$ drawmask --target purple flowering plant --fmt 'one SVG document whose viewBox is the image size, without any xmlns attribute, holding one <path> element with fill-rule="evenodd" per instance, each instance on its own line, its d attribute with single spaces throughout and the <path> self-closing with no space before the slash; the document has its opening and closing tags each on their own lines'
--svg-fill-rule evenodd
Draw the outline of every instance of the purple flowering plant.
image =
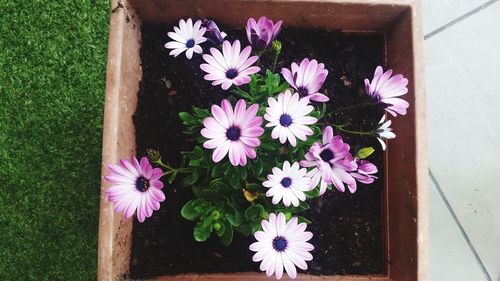
<svg viewBox="0 0 500 281">
<path fill-rule="evenodd" d="M 364 80 L 366 93 L 373 102 L 369 104 L 356 104 L 341 108 L 331 107 L 330 98 L 322 88 L 324 82 L 328 79 L 329 67 L 313 58 L 298 58 L 290 65 L 284 65 L 278 71 L 277 66 L 282 47 L 277 39 L 283 21 L 274 22 L 263 16 L 259 20 L 248 19 L 246 29 L 248 42 L 230 41 L 213 20 L 181 20 L 168 35 L 171 40 L 164 45 L 175 58 L 184 51 L 187 59 L 200 55 L 204 61 L 199 67 L 204 73 L 204 79 L 214 86 L 213 91 L 224 91 L 227 95 L 222 101 L 207 108 L 195 108 L 190 112 L 179 112 L 187 136 L 196 138 L 198 145 L 191 151 L 182 151 L 183 160 L 180 167 L 173 167 L 162 161 L 158 151 L 151 150 L 140 161 L 133 157 L 131 161 L 122 160 L 119 165 L 109 164 L 109 174 L 105 177 L 113 186 L 106 191 L 109 200 L 115 204 L 115 211 L 123 213 L 127 219 L 135 213 L 140 222 L 153 215 L 163 201 L 169 202 L 161 190 L 176 181 L 178 174 L 185 174 L 181 184 L 192 189 L 194 197 L 182 207 L 181 216 L 194 222 L 193 238 L 201 243 L 213 236 L 218 237 L 223 245 L 231 245 L 234 231 L 246 236 L 255 235 L 256 242 L 248 246 L 255 253 L 253 259 L 268 276 L 275 274 L 278 280 L 285 272 L 294 279 L 297 273 L 296 267 L 305 270 L 312 256 L 309 252 L 315 247 L 308 242 L 314 234 L 306 230 L 307 224 L 314 223 L 314 218 L 305 218 L 300 214 L 309 208 L 308 200 L 321 196 L 329 190 L 355 193 L 360 183 L 368 185 L 377 180 L 378 168 L 368 159 L 375 149 L 369 146 L 354 152 L 338 133 L 363 135 L 376 138 L 384 151 L 387 140 L 396 136 L 390 127 L 391 121 L 382 116 L 378 125 L 370 131 L 356 131 L 347 124 L 334 124 L 330 114 L 364 106 L 379 106 L 394 117 L 406 114 L 409 104 L 400 97 L 407 93 L 408 80 L 400 74 L 392 76 L 392 69 L 384 72 L 381 66 L 377 67 L 372 80 Z M 274 56 L 272 65 L 265 66 L 259 62 L 262 55 Z"/>
</svg>

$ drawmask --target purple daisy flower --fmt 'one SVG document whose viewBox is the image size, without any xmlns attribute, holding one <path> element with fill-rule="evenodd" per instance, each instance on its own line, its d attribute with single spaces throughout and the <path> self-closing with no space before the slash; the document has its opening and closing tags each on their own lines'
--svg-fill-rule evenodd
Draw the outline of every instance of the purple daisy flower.
<svg viewBox="0 0 500 281">
<path fill-rule="evenodd" d="M 246 32 L 248 40 L 252 46 L 256 49 L 261 51 L 266 49 L 271 43 L 277 37 L 279 33 L 281 28 L 282 22 L 281 20 L 274 24 L 273 21 L 263 16 L 256 22 L 254 18 L 249 18 L 247 22 L 246 28 Z"/>
<path fill-rule="evenodd" d="M 349 174 L 358 181 L 365 184 L 369 184 L 373 183 L 376 178 L 377 180 L 377 176 L 372 175 L 378 172 L 378 170 L 376 166 L 368 161 L 369 160 L 363 160 L 358 158 L 354 158 L 356 159 L 354 160 L 357 165 L 357 170 Z M 357 187 L 356 180 L 353 185 L 348 185 L 348 187 L 351 193 L 353 193 L 356 191 Z"/>
<path fill-rule="evenodd" d="M 283 170 L 275 166 L 272 170 L 273 173 L 267 176 L 268 180 L 263 182 L 262 185 L 270 189 L 266 193 L 266 197 L 272 197 L 272 204 L 278 204 L 281 200 L 285 206 L 289 207 L 291 203 L 293 206 L 298 207 L 300 202 L 298 201 L 305 201 L 306 197 L 304 192 L 310 191 L 310 178 L 306 176 L 307 170 L 304 168 L 300 169 L 299 163 L 296 162 L 291 165 L 287 160 L 283 164 Z"/>
<path fill-rule="evenodd" d="M 247 108 L 244 100 L 240 99 L 235 106 L 234 111 L 229 101 L 224 98 L 220 107 L 214 104 L 211 109 L 213 117 L 208 117 L 204 119 L 203 123 L 205 127 L 201 130 L 201 134 L 208 139 L 203 145 L 206 149 L 215 149 L 212 156 L 213 162 L 220 162 L 228 153 L 230 162 L 233 166 L 246 165 L 247 161 L 247 157 L 254 159 L 256 155 L 255 147 L 260 145 L 259 137 L 264 133 L 264 129 L 260 127 L 263 121 L 262 117 L 256 115 L 259 107 L 258 104 L 254 104 Z"/>
<path fill-rule="evenodd" d="M 375 71 L 374 76 L 371 82 L 367 79 L 364 80 L 366 93 L 373 98 L 376 102 L 384 105 L 386 111 L 395 117 L 398 114 L 405 115 L 409 106 L 408 102 L 398 97 L 406 94 L 408 91 L 407 85 L 409 81 L 403 75 L 399 74 L 391 77 L 392 73 L 392 68 L 384 73 L 382 67 L 378 66 Z"/>
<path fill-rule="evenodd" d="M 311 187 L 314 188 L 321 182 L 320 187 L 320 195 L 324 194 L 327 188 L 327 186 L 333 184 L 339 191 L 344 192 L 345 190 L 345 184 L 352 185 L 356 183 L 353 177 L 349 172 L 356 170 L 357 166 L 349 152 L 350 146 L 342 141 L 341 136 L 333 136 L 333 128 L 329 126 L 323 130 L 323 144 L 317 142 L 313 144 L 305 156 L 306 160 L 299 161 L 302 167 L 315 167 L 307 173 L 312 179 Z"/>
<path fill-rule="evenodd" d="M 281 279 L 285 269 L 290 278 L 296 278 L 297 274 L 296 266 L 303 270 L 308 268 L 306 261 L 310 261 L 314 258 L 309 252 L 313 250 L 314 246 L 308 242 L 313 236 L 312 232 L 306 231 L 307 225 L 304 223 L 298 223 L 298 219 L 294 217 L 287 222 L 284 213 L 277 214 L 271 213 L 268 220 L 263 220 L 261 224 L 263 231 L 257 231 L 254 235 L 257 241 L 248 246 L 250 250 L 256 252 L 251 259 L 255 262 L 260 262 L 260 271 L 266 271 L 267 277 L 275 274 L 277 279 Z"/>
<path fill-rule="evenodd" d="M 196 21 L 193 26 L 192 18 L 188 18 L 185 22 L 182 18 L 179 22 L 179 27 L 174 26 L 174 32 L 168 32 L 168 36 L 174 40 L 166 43 L 164 47 L 168 49 L 173 49 L 169 54 L 176 57 L 180 54 L 185 51 L 187 59 L 191 59 L 194 53 L 202 54 L 203 50 L 199 45 L 207 40 L 204 36 L 206 29 L 207 28 L 201 27 L 202 22 L 200 20 Z"/>
<path fill-rule="evenodd" d="M 307 126 L 317 122 L 317 118 L 311 117 L 306 115 L 315 110 L 313 106 L 309 105 L 309 101 L 308 97 L 300 99 L 298 93 L 291 94 L 290 90 L 286 90 L 285 93 L 280 93 L 277 99 L 272 98 L 268 98 L 269 107 L 266 108 L 266 113 L 263 117 L 269 122 L 265 127 L 274 127 L 270 136 L 274 139 L 279 139 L 282 144 L 288 140 L 292 146 L 296 146 L 296 138 L 306 142 L 308 136 L 312 135 L 313 131 Z"/>
<path fill-rule="evenodd" d="M 231 46 L 227 40 L 223 42 L 222 54 L 217 48 L 211 48 L 210 51 L 211 55 L 205 54 L 204 53 L 203 58 L 208 64 L 201 64 L 200 68 L 209 74 L 204 76 L 204 80 L 212 81 L 213 86 L 222 84 L 222 89 L 227 90 L 234 84 L 239 86 L 250 82 L 251 80 L 250 75 L 256 73 L 261 69 L 257 66 L 251 66 L 257 61 L 258 57 L 254 56 L 250 57 L 251 49 L 249 45 L 240 52 L 240 42 L 236 39 Z"/>
<path fill-rule="evenodd" d="M 327 96 L 318 92 L 322 86 L 328 74 L 328 70 L 326 70 L 323 63 L 319 63 L 315 60 L 310 60 L 306 57 L 299 65 L 294 62 L 291 65 L 291 70 L 286 68 L 282 68 L 281 72 L 286 81 L 303 97 L 309 97 L 310 100 L 320 102 L 325 102 L 329 100 Z"/>
<path fill-rule="evenodd" d="M 115 204 L 114 212 L 122 212 L 127 219 L 131 217 L 137 209 L 137 218 L 142 223 L 146 218 L 151 216 L 153 212 L 160 208 L 160 202 L 165 201 L 165 196 L 161 189 L 165 185 L 159 180 L 162 176 L 163 172 L 160 168 L 153 168 L 146 157 L 142 157 L 139 163 L 136 157 L 132 157 L 130 162 L 126 160 L 120 160 L 120 165 L 108 165 L 110 173 L 104 177 L 108 181 L 114 185 L 105 191 L 109 201 Z"/>
</svg>

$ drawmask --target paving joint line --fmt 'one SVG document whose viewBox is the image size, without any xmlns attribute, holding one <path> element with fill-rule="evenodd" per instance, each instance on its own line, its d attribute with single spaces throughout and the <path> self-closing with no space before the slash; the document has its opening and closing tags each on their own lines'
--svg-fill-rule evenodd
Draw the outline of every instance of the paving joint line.
<svg viewBox="0 0 500 281">
<path fill-rule="evenodd" d="M 479 265 L 483 273 L 488 281 L 493 281 L 476 250 L 472 243 L 463 226 L 454 211 L 446 197 L 440 185 L 432 172 L 430 168 L 428 170 L 429 176 L 436 189 L 445 205 L 462 235 L 466 242 L 474 257 L 476 261 Z"/>
<path fill-rule="evenodd" d="M 486 8 L 499 1 L 500 0 L 491 0 L 474 9 L 455 19 L 429 33 L 424 36 L 424 40 L 426 40 L 436 35 L 445 30 L 458 23 L 475 14 Z"/>
</svg>

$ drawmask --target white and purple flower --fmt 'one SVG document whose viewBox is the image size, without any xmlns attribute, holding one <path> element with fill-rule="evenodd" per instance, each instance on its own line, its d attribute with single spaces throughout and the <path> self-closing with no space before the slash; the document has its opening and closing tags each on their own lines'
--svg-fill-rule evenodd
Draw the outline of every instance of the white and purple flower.
<svg viewBox="0 0 500 281">
<path fill-rule="evenodd" d="M 221 85 L 222 89 L 227 90 L 234 84 L 238 86 L 249 83 L 251 80 L 250 75 L 256 73 L 261 69 L 257 66 L 251 66 L 257 61 L 258 57 L 254 56 L 250 57 L 251 47 L 247 45 L 240 53 L 240 42 L 236 39 L 232 45 L 227 40 L 222 43 L 222 54 L 217 48 L 211 48 L 210 51 L 211 55 L 207 54 L 203 54 L 203 59 L 208 63 L 201 64 L 200 68 L 209 74 L 204 76 L 204 80 L 213 81 L 211 85 Z"/>
<path fill-rule="evenodd" d="M 374 133 L 381 145 L 383 150 L 385 151 L 386 147 L 386 145 L 384 139 L 394 139 L 396 136 L 394 132 L 392 132 L 392 128 L 390 128 L 390 126 L 392 122 L 393 121 L 389 120 L 386 121 L 386 117 L 384 114 L 379 122 L 379 126 L 375 129 Z"/>
<path fill-rule="evenodd" d="M 170 38 L 174 40 L 169 42 L 165 44 L 165 48 L 172 49 L 169 54 L 176 57 L 180 54 L 185 51 L 187 59 L 191 59 L 194 53 L 202 54 L 203 50 L 199 45 L 207 40 L 204 36 L 206 29 L 207 28 L 201 27 L 202 22 L 198 19 L 193 25 L 192 19 L 188 18 L 186 22 L 183 18 L 179 22 L 179 27 L 174 26 L 174 32 L 168 32 L 167 34 Z"/>
<path fill-rule="evenodd" d="M 204 119 L 203 123 L 205 127 L 201 130 L 201 134 L 208 139 L 203 145 L 206 149 L 214 149 L 212 160 L 219 163 L 228 153 L 230 162 L 233 166 L 246 165 L 247 161 L 247 157 L 254 159 L 256 156 L 255 148 L 260 145 L 259 137 L 265 132 L 261 125 L 264 119 L 256 114 L 259 108 L 258 104 L 253 104 L 247 108 L 244 100 L 240 98 L 233 111 L 233 108 L 228 100 L 224 99 L 220 107 L 214 104 L 211 109 L 212 117 L 208 117 Z"/>
<path fill-rule="evenodd" d="M 317 118 L 306 115 L 315 110 L 313 106 L 309 105 L 309 100 L 307 97 L 300 99 L 298 92 L 292 95 L 290 90 L 286 90 L 285 93 L 280 93 L 277 100 L 273 98 L 268 98 L 269 107 L 266 108 L 266 113 L 263 117 L 269 122 L 265 127 L 274 127 L 270 136 L 274 139 L 279 139 L 282 144 L 288 140 L 292 146 L 296 146 L 296 138 L 306 142 L 307 136 L 313 135 L 313 131 L 307 126 L 317 122 Z"/>
<path fill-rule="evenodd" d="M 296 266 L 303 270 L 308 268 L 306 261 L 310 261 L 314 258 L 309 252 L 313 250 L 314 246 L 308 242 L 313 236 L 312 232 L 306 231 L 307 225 L 304 223 L 298 223 L 298 219 L 294 217 L 287 222 L 284 213 L 277 214 L 271 213 L 268 220 L 263 220 L 261 224 L 263 231 L 257 231 L 254 235 L 257 241 L 249 246 L 250 250 L 256 252 L 251 259 L 255 262 L 260 262 L 260 270 L 265 271 L 267 276 L 275 274 L 277 279 L 281 279 L 285 269 L 290 278 L 296 278 L 297 274 Z"/>
<path fill-rule="evenodd" d="M 122 212 L 127 219 L 131 217 L 137 210 L 137 217 L 140 222 L 144 222 L 145 218 L 151 217 L 152 213 L 160 208 L 160 202 L 165 201 L 165 196 L 162 190 L 164 186 L 160 179 L 164 172 L 159 168 L 153 168 L 146 157 L 142 157 L 139 163 L 136 157 L 132 157 L 130 162 L 126 160 L 120 160 L 120 165 L 109 164 L 108 168 L 110 172 L 103 178 L 113 184 L 110 188 L 106 190 L 107 199 L 114 204 L 114 212 Z"/>
<path fill-rule="evenodd" d="M 354 161 L 357 165 L 357 170 L 349 174 L 358 181 L 365 184 L 369 184 L 373 183 L 376 178 L 377 180 L 377 177 L 373 175 L 378 172 L 378 170 L 376 166 L 367 160 L 360 159 L 356 157 Z M 353 193 L 357 190 L 357 186 L 356 181 L 352 185 L 348 185 L 348 187 L 351 193 Z"/>
<path fill-rule="evenodd" d="M 306 160 L 299 161 L 302 167 L 315 167 L 307 173 L 312 179 L 311 185 L 314 189 L 320 182 L 320 195 L 324 194 L 328 185 L 334 185 L 339 191 L 344 192 L 346 188 L 344 184 L 351 185 L 355 184 L 355 180 L 349 172 L 356 170 L 357 166 L 349 152 L 350 146 L 342 141 L 341 136 L 333 136 L 333 128 L 329 126 L 323 130 L 323 144 L 317 142 L 313 144 L 305 156 Z"/>
<path fill-rule="evenodd" d="M 305 201 L 306 199 L 304 192 L 310 191 L 310 183 L 311 179 L 306 175 L 307 171 L 304 167 L 301 170 L 299 163 L 296 162 L 292 165 L 286 160 L 283 165 L 283 170 L 276 167 L 272 168 L 273 173 L 267 176 L 268 180 L 263 182 L 262 185 L 270 189 L 266 193 L 266 197 L 272 197 L 272 204 L 278 204 L 281 200 L 285 206 L 289 207 L 291 203 L 293 206 L 298 207 L 300 202 L 298 201 Z"/>
<path fill-rule="evenodd" d="M 328 70 L 326 70 L 323 63 L 319 63 L 315 60 L 310 60 L 306 57 L 299 65 L 294 62 L 291 65 L 291 70 L 286 68 L 282 68 L 281 72 L 286 81 L 303 97 L 309 97 L 310 100 L 318 102 L 325 102 L 329 100 L 327 96 L 318 92 L 322 86 L 328 74 Z"/>
<path fill-rule="evenodd" d="M 383 105 L 386 111 L 395 117 L 398 114 L 405 115 L 409 106 L 408 102 L 398 97 L 405 95 L 408 91 L 407 85 L 409 81 L 403 75 L 399 74 L 391 77 L 393 71 L 390 69 L 384 73 L 382 66 L 378 66 L 375 71 L 374 76 L 371 82 L 367 79 L 364 80 L 366 93 L 374 99 L 378 103 Z"/>
<path fill-rule="evenodd" d="M 274 24 L 273 21 L 263 16 L 256 22 L 254 18 L 249 18 L 247 22 L 246 29 L 247 38 L 250 43 L 255 49 L 260 51 L 265 50 L 278 35 L 280 31 L 282 22 L 281 20 Z"/>
</svg>

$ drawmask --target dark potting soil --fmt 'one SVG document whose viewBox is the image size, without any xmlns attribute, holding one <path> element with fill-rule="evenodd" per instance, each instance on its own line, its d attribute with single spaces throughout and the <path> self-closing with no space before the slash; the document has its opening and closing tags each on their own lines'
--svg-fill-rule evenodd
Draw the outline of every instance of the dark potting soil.
<svg viewBox="0 0 500 281">
<path fill-rule="evenodd" d="M 204 74 L 199 66 L 203 61 L 199 54 L 188 60 L 183 53 L 177 58 L 171 57 L 163 46 L 169 40 L 165 34 L 172 29 L 172 25 L 143 25 L 142 30 L 142 45 L 141 54 L 143 73 L 134 121 L 136 127 L 137 155 L 144 155 L 147 148 L 159 150 L 164 161 L 176 166 L 180 160 L 180 151 L 191 150 L 196 143 L 195 139 L 186 137 L 178 113 L 182 111 L 189 111 L 193 106 L 209 108 L 212 103 L 218 104 L 228 93 L 204 80 Z M 162 203 L 161 209 L 143 223 L 134 220 L 132 253 L 130 274 L 132 278 L 144 278 L 156 276 L 198 272 L 203 273 L 259 271 L 258 264 L 251 261 L 252 253 L 247 247 L 254 241 L 254 237 L 244 237 L 236 233 L 232 244 L 228 247 L 222 246 L 216 236 L 201 244 L 193 239 L 193 223 L 180 217 L 180 208 L 194 196 L 189 188 L 180 186 L 180 177 L 171 185 L 165 185 L 166 201 Z M 354 194 L 329 191 L 322 197 L 308 201 L 311 207 L 303 216 L 313 221 L 307 228 L 315 235 L 310 242 L 316 247 L 313 252 L 314 260 L 308 263 L 309 267 L 306 273 L 317 275 L 385 273 L 386 269 L 382 217 L 383 175 L 381 170 L 378 175 L 379 179 L 370 185 L 358 184 L 358 191 Z M 314 58 L 323 63 L 330 72 L 322 90 L 330 96 L 329 109 L 348 106 L 369 100 L 365 93 L 363 79 L 372 77 L 375 67 L 384 63 L 384 38 L 382 34 L 348 34 L 320 29 L 284 28 L 279 36 L 283 46 L 277 69 L 290 66 L 293 61 L 299 62 L 305 57 Z M 381 109 L 372 107 L 352 110 L 334 116 L 335 124 L 350 122 L 355 125 L 352 129 L 371 130 L 382 115 Z M 373 146 L 377 151 L 369 158 L 380 170 L 383 166 L 382 152 L 375 138 L 351 135 L 338 132 L 350 146 L 354 154 L 360 147 Z M 243 30 L 229 30 L 229 34 L 239 39 L 246 46 L 247 40 Z M 262 57 L 263 66 L 271 64 L 273 57 Z"/>
</svg>

